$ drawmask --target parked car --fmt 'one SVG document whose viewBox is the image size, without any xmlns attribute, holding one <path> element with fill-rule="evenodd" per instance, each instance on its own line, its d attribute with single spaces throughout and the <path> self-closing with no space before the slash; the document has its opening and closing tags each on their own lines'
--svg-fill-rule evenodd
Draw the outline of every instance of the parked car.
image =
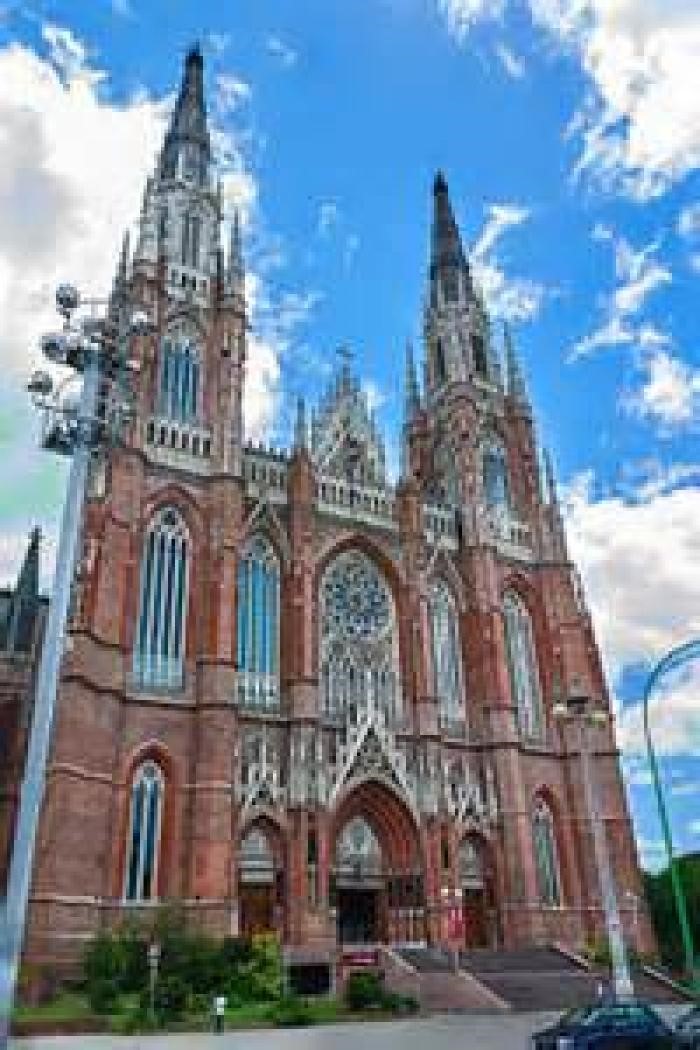
<svg viewBox="0 0 700 1050">
<path fill-rule="evenodd" d="M 676 1040 L 676 1045 L 684 1050 L 700 1050 L 700 1005 L 695 1005 L 677 1021 L 675 1030 Z"/>
<path fill-rule="evenodd" d="M 671 1050 L 675 1045 L 673 1031 L 659 1015 L 645 1003 L 597 1003 L 574 1009 L 564 1014 L 556 1024 L 533 1035 L 531 1044 L 532 1050 Z"/>
</svg>

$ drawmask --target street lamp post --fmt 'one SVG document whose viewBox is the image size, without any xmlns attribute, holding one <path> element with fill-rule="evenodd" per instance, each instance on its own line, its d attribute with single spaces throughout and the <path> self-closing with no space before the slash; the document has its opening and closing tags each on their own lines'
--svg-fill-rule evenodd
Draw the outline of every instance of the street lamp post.
<svg viewBox="0 0 700 1050">
<path fill-rule="evenodd" d="M 584 798 L 592 831 L 595 861 L 600 888 L 608 940 L 610 948 L 615 996 L 618 1001 L 627 1001 L 635 997 L 610 859 L 606 835 L 601 819 L 592 767 L 588 732 L 591 727 L 603 725 L 607 722 L 607 715 L 603 710 L 595 707 L 588 695 L 577 693 L 569 696 L 565 702 L 555 705 L 554 713 L 557 718 L 574 722 L 578 725 Z"/>
<path fill-rule="evenodd" d="M 673 894 L 680 927 L 685 959 L 685 968 L 696 996 L 700 991 L 700 967 L 696 960 L 692 932 L 680 875 L 675 859 L 670 821 L 664 800 L 658 763 L 652 741 L 649 723 L 649 702 L 655 686 L 662 676 L 685 665 L 690 661 L 700 657 L 700 639 L 695 639 L 673 649 L 660 660 L 650 674 L 645 687 L 643 699 L 643 724 L 649 762 L 667 858 Z"/>
<path fill-rule="evenodd" d="M 73 376 L 82 374 L 82 389 L 78 403 L 64 394 L 67 381 L 54 388 L 53 380 L 47 372 L 35 372 L 27 388 L 47 419 L 42 442 L 44 448 L 72 457 L 60 529 L 51 599 L 45 628 L 36 685 L 32 718 L 4 905 L 0 917 L 0 1050 L 7 1049 L 12 1011 L 24 933 L 35 848 L 70 601 L 82 535 L 82 522 L 90 460 L 94 453 L 116 441 L 132 414 L 127 391 L 114 381 L 114 371 L 128 372 L 130 367 L 125 355 L 126 341 L 130 334 L 146 335 L 153 327 L 141 311 L 127 320 L 124 300 L 119 301 L 119 322 L 89 316 L 74 324 L 73 318 L 81 303 L 77 290 L 71 285 L 61 285 L 56 292 L 56 305 L 64 320 L 63 331 L 42 337 L 41 351 L 51 363 L 69 367 Z M 103 305 L 97 301 L 91 301 L 90 306 Z"/>
</svg>

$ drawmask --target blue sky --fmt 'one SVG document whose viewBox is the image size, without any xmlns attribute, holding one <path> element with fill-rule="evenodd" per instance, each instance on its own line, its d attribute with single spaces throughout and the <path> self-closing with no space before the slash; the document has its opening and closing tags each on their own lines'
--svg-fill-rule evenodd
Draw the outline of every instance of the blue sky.
<svg viewBox="0 0 700 1050">
<path fill-rule="evenodd" d="M 296 394 L 319 395 L 338 345 L 348 343 L 395 451 L 405 339 L 420 347 L 420 308 L 424 285 L 434 169 L 445 169 L 459 222 L 498 331 L 502 318 L 512 321 L 537 414 L 540 439 L 552 449 L 567 510 L 572 548 L 582 568 L 620 710 L 620 737 L 628 758 L 633 803 L 646 861 L 655 862 L 659 839 L 639 750 L 639 693 L 645 665 L 671 645 L 699 632 L 698 569 L 700 368 L 697 310 L 700 281 L 700 8 L 690 0 L 254 0 L 233 4 L 157 0 L 69 0 L 0 4 L 0 141 L 4 146 L 0 184 L 0 354 L 6 379 L 0 388 L 0 579 L 13 578 L 27 531 L 35 518 L 45 525 L 50 549 L 62 492 L 64 468 L 36 451 L 36 427 L 22 390 L 38 333 L 51 324 L 51 289 L 59 277 L 72 277 L 96 292 L 108 286 L 122 229 L 134 220 L 188 45 L 197 38 L 204 47 L 211 114 L 222 159 L 226 200 L 243 208 L 254 322 L 247 413 L 251 433 L 284 443 Z M 700 715 L 692 677 L 674 684 L 655 714 L 682 847 L 700 849 Z"/>
</svg>

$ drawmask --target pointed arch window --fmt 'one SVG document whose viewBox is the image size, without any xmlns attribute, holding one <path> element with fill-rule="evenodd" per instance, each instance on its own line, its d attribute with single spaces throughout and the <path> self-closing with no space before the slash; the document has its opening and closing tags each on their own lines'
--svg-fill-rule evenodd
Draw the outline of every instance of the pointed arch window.
<svg viewBox="0 0 700 1050">
<path fill-rule="evenodd" d="M 440 721 L 441 725 L 446 728 L 464 725 L 464 713 L 458 620 L 454 600 L 448 588 L 441 582 L 437 582 L 431 589 L 429 600 L 429 611 L 435 695 L 438 701 Z"/>
<path fill-rule="evenodd" d="M 552 812 L 544 799 L 540 797 L 536 801 L 532 819 L 532 829 L 538 891 L 541 903 L 550 906 L 557 906 L 561 904 L 561 880 L 554 822 Z"/>
<path fill-rule="evenodd" d="M 133 671 L 136 684 L 145 687 L 174 689 L 183 687 L 184 679 L 184 661 L 189 572 L 189 537 L 183 520 L 175 508 L 169 507 L 160 511 L 149 526 L 145 540 L 141 566 L 139 609 L 133 657 Z"/>
<path fill-rule="evenodd" d="M 168 333 L 164 339 L 161 347 L 160 370 L 157 402 L 159 415 L 183 423 L 196 423 L 200 417 L 201 389 L 201 361 L 196 341 L 192 334 L 177 329 Z"/>
<path fill-rule="evenodd" d="M 519 730 L 523 738 L 535 740 L 541 739 L 544 730 L 541 693 L 531 617 L 522 600 L 514 592 L 508 592 L 504 598 L 505 639 L 510 676 L 512 702 L 515 708 Z"/>
<path fill-rule="evenodd" d="M 441 338 L 437 338 L 435 345 L 435 374 L 437 383 L 443 383 L 446 378 L 446 366 L 444 348 L 443 342 Z"/>
<path fill-rule="evenodd" d="M 259 536 L 250 542 L 239 560 L 237 578 L 237 643 L 238 699 L 241 706 L 268 709 L 279 707 L 279 632 L 280 574 L 278 558 L 267 540 Z"/>
<path fill-rule="evenodd" d="M 126 855 L 124 896 L 127 901 L 139 902 L 155 900 L 158 895 L 158 874 L 164 790 L 164 780 L 161 769 L 154 761 L 148 761 L 139 767 L 133 778 L 131 792 L 129 826 Z"/>
<path fill-rule="evenodd" d="M 484 444 L 482 452 L 482 464 L 484 497 L 488 508 L 506 508 L 509 503 L 509 490 L 507 464 L 505 449 L 499 439 L 491 438 Z"/>
</svg>

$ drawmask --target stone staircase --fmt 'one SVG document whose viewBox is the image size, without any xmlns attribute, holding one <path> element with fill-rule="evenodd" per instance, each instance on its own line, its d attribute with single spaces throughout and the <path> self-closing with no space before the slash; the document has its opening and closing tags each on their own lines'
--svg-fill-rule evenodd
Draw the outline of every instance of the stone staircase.
<svg viewBox="0 0 700 1050">
<path fill-rule="evenodd" d="M 422 1009 L 428 1012 L 499 1012 L 508 1010 L 508 1006 L 499 997 L 470 974 L 454 968 L 454 960 L 437 948 L 405 948 L 386 952 L 383 962 L 388 984 L 397 991 L 416 996 Z"/>
<path fill-rule="evenodd" d="M 460 967 L 517 1011 L 548 1010 L 566 1009 L 593 1001 L 597 998 L 600 984 L 609 984 L 609 972 L 587 967 L 584 962 L 553 947 L 534 947 L 510 951 L 474 950 L 460 953 Z M 641 999 L 657 1004 L 684 1002 L 683 997 L 661 980 L 653 978 L 648 971 L 636 970 L 633 975 L 636 995 Z"/>
</svg>

